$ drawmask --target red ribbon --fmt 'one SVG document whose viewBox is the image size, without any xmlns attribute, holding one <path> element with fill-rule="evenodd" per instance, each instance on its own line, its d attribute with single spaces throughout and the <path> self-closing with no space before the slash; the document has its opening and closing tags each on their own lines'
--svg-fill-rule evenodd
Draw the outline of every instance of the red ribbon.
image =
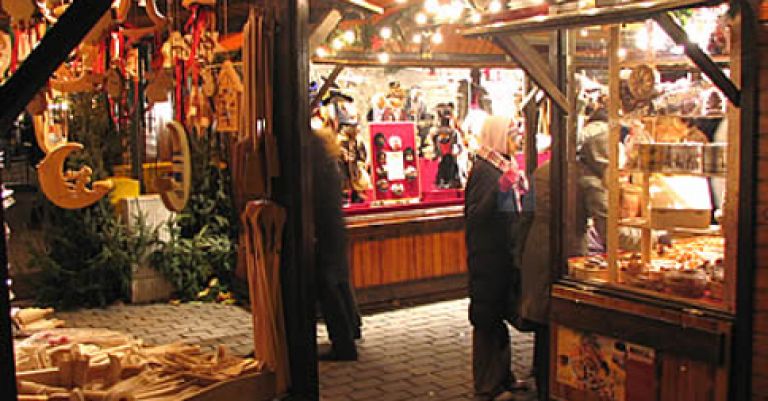
<svg viewBox="0 0 768 401">
<path fill-rule="evenodd" d="M 19 46 L 21 31 L 15 27 L 13 30 L 13 46 L 10 69 L 13 74 L 16 71 L 18 62 L 19 52 Z"/>
</svg>

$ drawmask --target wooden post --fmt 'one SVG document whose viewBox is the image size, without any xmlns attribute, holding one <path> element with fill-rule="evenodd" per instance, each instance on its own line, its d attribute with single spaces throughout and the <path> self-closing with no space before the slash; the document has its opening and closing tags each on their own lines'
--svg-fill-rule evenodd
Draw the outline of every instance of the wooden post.
<svg viewBox="0 0 768 401">
<path fill-rule="evenodd" d="M 269 10 L 274 12 L 276 25 L 274 48 L 274 63 L 273 86 L 278 89 L 274 93 L 274 131 L 282 163 L 280 177 L 275 181 L 274 192 L 276 201 L 286 208 L 287 216 L 282 257 L 281 281 L 290 365 L 291 386 L 289 390 L 293 400 L 315 400 L 319 398 L 316 340 L 314 277 L 314 221 L 312 201 L 311 154 L 309 147 L 309 73 L 308 26 L 309 0 L 265 0 Z"/>
<path fill-rule="evenodd" d="M 618 54 L 620 38 L 620 27 L 613 24 L 610 28 L 610 35 L 608 49 L 609 81 L 608 110 L 609 131 L 608 138 L 608 152 L 609 164 L 606 172 L 607 176 L 608 202 L 607 231 L 606 245 L 607 251 L 609 283 L 614 284 L 618 281 L 617 255 L 619 243 L 618 228 L 619 183 L 618 178 L 618 144 L 620 136 L 619 110 L 620 100 L 619 58 Z"/>
</svg>

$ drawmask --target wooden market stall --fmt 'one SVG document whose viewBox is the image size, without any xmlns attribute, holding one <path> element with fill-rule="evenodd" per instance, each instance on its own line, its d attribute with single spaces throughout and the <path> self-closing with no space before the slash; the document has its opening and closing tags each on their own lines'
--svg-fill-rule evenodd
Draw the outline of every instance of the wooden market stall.
<svg viewBox="0 0 768 401">
<path fill-rule="evenodd" d="M 686 1 L 639 2 L 553 7 L 547 15 L 477 26 L 463 32 L 471 37 L 488 36 L 506 48 L 559 106 L 563 130 L 556 131 L 551 173 L 553 265 L 563 275 L 551 288 L 549 392 L 554 400 L 626 399 L 631 400 L 733 400 L 750 398 L 752 332 L 753 173 L 755 112 L 754 43 L 745 39 L 754 34 L 756 19 L 750 4 Z M 527 45 L 522 33 L 549 31 L 559 39 L 558 63 L 551 68 L 523 51 Z M 604 178 L 590 184 L 583 177 L 590 177 L 583 144 L 597 146 L 588 129 L 604 124 Z M 584 105 L 590 102 L 606 109 L 606 122 L 585 122 Z M 584 246 L 588 220 L 599 235 L 587 254 Z M 602 200 L 602 211 L 589 210 L 587 190 Z M 577 44 L 577 38 L 594 38 L 594 46 L 587 48 Z"/>
</svg>

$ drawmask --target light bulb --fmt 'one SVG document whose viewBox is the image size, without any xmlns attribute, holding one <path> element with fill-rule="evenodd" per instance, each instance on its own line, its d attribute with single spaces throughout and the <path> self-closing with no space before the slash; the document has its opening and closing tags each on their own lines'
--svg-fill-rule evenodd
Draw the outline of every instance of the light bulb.
<svg viewBox="0 0 768 401">
<path fill-rule="evenodd" d="M 315 52 L 317 56 L 323 58 L 328 56 L 328 52 L 326 48 L 322 47 L 318 47 Z"/>
<path fill-rule="evenodd" d="M 438 12 L 440 7 L 439 1 L 437 0 L 426 0 L 424 4 L 424 7 L 427 12 L 433 14 Z"/>
<path fill-rule="evenodd" d="M 502 4 L 501 2 L 497 0 L 493 0 L 488 6 L 488 11 L 492 13 L 496 13 L 500 12 L 502 8 Z"/>
<path fill-rule="evenodd" d="M 422 25 L 426 24 L 427 20 L 427 16 L 423 13 L 419 12 L 421 13 L 417 13 L 415 17 L 415 22 L 420 25 Z"/>
<path fill-rule="evenodd" d="M 377 55 L 377 57 L 379 62 L 383 64 L 385 64 L 389 62 L 390 58 L 389 54 L 385 52 L 382 52 Z"/>
<path fill-rule="evenodd" d="M 589 33 L 587 29 L 581 29 L 580 32 L 580 36 L 583 37 L 587 37 Z"/>
<path fill-rule="evenodd" d="M 344 41 L 340 38 L 335 38 L 332 42 L 332 46 L 334 50 L 341 50 L 344 46 Z"/>
<path fill-rule="evenodd" d="M 431 39 L 433 44 L 439 44 L 443 42 L 443 36 L 439 31 L 434 34 L 433 34 Z"/>
<path fill-rule="evenodd" d="M 477 24 L 481 22 L 482 18 L 482 16 L 478 13 L 473 13 L 470 18 L 470 21 L 475 24 Z"/>
<path fill-rule="evenodd" d="M 627 54 L 627 49 L 625 48 L 620 48 L 619 50 L 618 48 L 617 55 L 618 57 L 624 59 L 622 58 L 626 58 Z"/>
<path fill-rule="evenodd" d="M 381 38 L 386 40 L 387 39 L 391 38 L 392 34 L 392 29 L 389 27 L 385 27 L 381 28 L 379 33 Z"/>
<path fill-rule="evenodd" d="M 413 43 L 418 44 L 422 43 L 422 35 L 417 33 L 413 35 L 412 40 Z"/>
<path fill-rule="evenodd" d="M 352 44 L 350 43 L 354 43 L 356 39 L 356 35 L 354 31 L 352 30 L 348 30 L 344 32 L 343 37 L 346 42 Z"/>
</svg>

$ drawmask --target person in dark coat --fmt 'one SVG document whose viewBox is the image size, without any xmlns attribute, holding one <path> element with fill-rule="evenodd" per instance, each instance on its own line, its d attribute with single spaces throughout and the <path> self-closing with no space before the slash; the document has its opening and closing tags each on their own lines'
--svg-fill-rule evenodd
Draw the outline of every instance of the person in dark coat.
<svg viewBox="0 0 768 401">
<path fill-rule="evenodd" d="M 480 134 L 478 156 L 471 170 L 465 193 L 466 242 L 468 255 L 470 298 L 469 316 L 473 329 L 473 375 L 475 400 L 479 401 L 512 399 L 514 391 L 525 390 L 524 384 L 516 380 L 511 370 L 511 343 L 505 321 L 512 321 L 510 295 L 515 287 L 517 274 L 513 254 L 515 243 L 515 221 L 520 210 L 519 199 L 521 183 L 524 179 L 511 156 L 515 142 L 509 133 L 510 119 L 496 116 L 486 118 Z"/>
<path fill-rule="evenodd" d="M 522 318 L 534 325 L 535 336 L 534 349 L 534 372 L 539 400 L 546 400 L 548 392 L 549 340 L 549 331 L 548 320 L 551 283 L 557 278 L 557 270 L 550 251 L 551 202 L 550 197 L 550 162 L 546 161 L 533 172 L 531 191 L 524 197 L 525 209 L 532 212 L 531 222 L 526 235 L 522 252 L 520 268 L 521 276 L 520 313 Z"/>
<path fill-rule="evenodd" d="M 311 138 L 314 220 L 315 226 L 316 280 L 318 292 L 318 298 L 332 345 L 330 351 L 320 355 L 320 360 L 357 360 L 357 353 L 355 339 L 360 337 L 361 320 L 349 279 L 349 269 L 347 256 L 346 231 L 342 210 L 341 176 L 337 162 L 340 150 L 335 140 L 335 133 L 328 128 L 313 131 Z"/>
</svg>

